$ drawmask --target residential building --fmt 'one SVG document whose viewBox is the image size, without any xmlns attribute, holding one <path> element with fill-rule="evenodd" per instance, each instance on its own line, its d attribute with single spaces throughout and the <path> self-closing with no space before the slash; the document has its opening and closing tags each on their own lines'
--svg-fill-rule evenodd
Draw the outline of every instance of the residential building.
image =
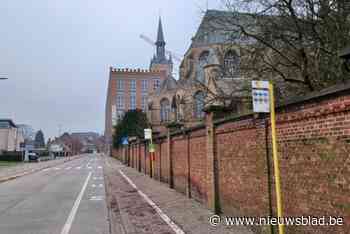
<svg viewBox="0 0 350 234">
<path fill-rule="evenodd" d="M 21 145 L 24 141 L 23 135 L 22 134 L 19 130 L 16 124 L 10 119 L 0 119 L 0 151 L 20 151 L 21 149 Z"/>
<path fill-rule="evenodd" d="M 94 132 L 76 132 L 70 133 L 66 132 L 59 137 L 58 137 L 48 143 L 50 151 L 54 152 L 56 156 L 65 156 L 76 155 L 81 153 L 92 152 L 97 152 L 102 150 L 103 144 L 101 141 L 101 138 L 99 134 Z"/>
<path fill-rule="evenodd" d="M 63 142 L 59 141 L 55 141 L 51 143 L 50 143 L 48 147 L 48 149 L 50 153 L 50 155 L 53 155 L 55 157 L 66 157 L 72 155 L 72 151 L 70 147 L 69 147 Z"/>
<path fill-rule="evenodd" d="M 73 132 L 69 135 L 71 135 L 71 137 L 76 138 L 84 144 L 85 143 L 89 141 L 91 142 L 94 141 L 100 137 L 100 135 L 98 133 L 94 132 Z"/>
<path fill-rule="evenodd" d="M 100 145 L 100 136 L 98 133 L 92 132 L 74 132 L 69 135 L 76 141 L 79 141 L 81 145 L 80 150 L 80 152 L 85 153 L 89 153 L 93 152 L 94 153 L 99 151 Z"/>
</svg>

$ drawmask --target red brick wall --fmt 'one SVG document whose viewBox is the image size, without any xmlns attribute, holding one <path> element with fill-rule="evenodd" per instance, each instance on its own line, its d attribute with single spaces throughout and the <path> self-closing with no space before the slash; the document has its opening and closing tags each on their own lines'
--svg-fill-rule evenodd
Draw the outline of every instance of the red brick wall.
<svg viewBox="0 0 350 234">
<path fill-rule="evenodd" d="M 205 130 L 193 132 L 190 135 L 189 141 L 190 169 L 190 189 L 191 197 L 199 201 L 205 202 L 207 198 L 206 191 L 206 141 Z"/>
<path fill-rule="evenodd" d="M 149 148 L 147 145 L 146 150 L 146 174 L 150 175 L 151 171 L 150 162 L 150 153 L 148 152 Z"/>
<path fill-rule="evenodd" d="M 284 212 L 284 216 L 321 216 L 325 215 L 340 216 L 346 219 L 346 226 L 327 227 L 315 226 L 310 227 L 290 226 L 287 229 L 289 233 L 346 233 L 345 230 L 350 230 L 350 162 L 349 158 L 350 152 L 350 95 L 283 108 L 278 114 L 277 123 L 280 165 Z M 272 159 L 271 154 L 266 155 L 266 150 L 270 150 L 270 136 L 268 138 L 269 144 L 266 148 L 265 130 L 270 135 L 270 128 L 265 129 L 264 119 L 255 119 L 251 115 L 248 119 L 218 125 L 216 132 L 217 152 L 219 159 L 219 193 L 220 205 L 224 213 L 233 214 L 238 213 L 247 216 L 270 216 L 269 205 L 270 201 L 275 214 L 275 189 L 272 176 L 268 177 L 268 168 L 273 174 Z"/>
<path fill-rule="evenodd" d="M 119 149 L 112 149 L 112 155 L 113 157 L 119 159 L 117 160 L 122 160 L 122 149 L 121 148 Z"/>
<path fill-rule="evenodd" d="M 284 216 L 330 216 L 328 215 L 345 217 L 345 226 L 287 226 L 287 233 L 347 233 L 350 228 L 350 98 L 349 91 L 326 96 L 321 96 L 297 103 L 291 104 L 278 109 L 277 118 L 277 128 L 283 202 Z M 224 214 L 240 216 L 263 216 L 276 215 L 276 208 L 275 189 L 271 151 L 271 132 L 269 119 L 262 116 L 247 115 L 229 120 L 215 122 L 215 136 L 214 153 L 218 161 L 217 180 L 217 193 L 219 206 Z M 173 160 L 174 189 L 186 194 L 199 201 L 207 203 L 210 186 L 208 182 L 207 137 L 206 129 L 189 130 L 186 134 L 178 133 L 171 137 L 171 153 Z M 161 157 L 160 166 L 162 181 L 169 183 L 169 158 L 166 140 L 162 140 L 161 147 L 157 146 L 157 157 Z M 140 156 L 142 164 L 144 157 Z"/>
<path fill-rule="evenodd" d="M 216 132 L 216 141 L 217 153 L 219 156 L 219 193 L 220 205 L 224 213 L 235 213 L 238 211 L 245 215 L 258 216 L 265 214 L 268 207 L 267 172 L 267 168 L 264 137 L 265 135 L 263 131 L 260 131 L 260 122 L 251 119 L 225 124 L 218 126 Z"/>
<path fill-rule="evenodd" d="M 145 170 L 145 156 L 146 158 L 145 153 L 145 148 L 144 144 L 141 144 L 140 151 L 142 152 L 140 152 L 141 168 L 141 172 L 146 173 Z"/>
<path fill-rule="evenodd" d="M 338 226 L 334 228 L 321 227 L 317 227 L 312 230 L 318 230 L 323 233 L 341 233 L 341 230 L 350 230 L 350 161 L 349 157 L 350 153 L 350 94 L 336 98 L 329 99 L 315 103 L 306 104 L 300 109 L 296 106 L 285 110 L 284 113 L 278 116 L 278 131 L 281 155 L 282 189 L 284 197 L 285 212 L 289 215 L 294 215 L 307 214 L 316 216 L 329 215 L 345 217 L 347 221 L 346 228 Z M 294 227 L 295 233 L 303 229 Z"/>
<path fill-rule="evenodd" d="M 173 164 L 174 184 L 174 188 L 179 191 L 183 193 L 186 193 L 187 180 L 187 173 L 188 169 L 187 160 L 187 141 L 185 137 L 183 136 L 178 136 L 172 139 L 172 146 L 171 151 L 172 149 Z"/>
<path fill-rule="evenodd" d="M 167 141 L 163 141 L 162 143 L 161 141 L 161 181 L 166 182 L 164 183 L 169 183 L 169 157 L 167 149 Z"/>
<path fill-rule="evenodd" d="M 131 153 L 132 160 L 132 164 L 131 166 L 136 169 L 137 169 L 137 154 L 136 149 L 137 151 L 137 145 L 134 145 L 130 148 L 132 148 L 132 155 Z"/>
<path fill-rule="evenodd" d="M 161 145 L 160 147 L 161 144 L 156 144 L 155 147 L 155 153 L 154 170 L 155 170 L 153 176 L 154 174 L 154 178 L 158 180 L 160 179 L 160 169 L 161 157 L 160 159 L 161 155 L 160 151 L 161 149 L 160 150 Z"/>
</svg>

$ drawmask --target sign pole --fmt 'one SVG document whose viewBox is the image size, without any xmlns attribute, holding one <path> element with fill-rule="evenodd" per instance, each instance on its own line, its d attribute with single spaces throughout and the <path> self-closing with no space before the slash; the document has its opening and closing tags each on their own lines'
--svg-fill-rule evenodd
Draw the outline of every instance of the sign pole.
<svg viewBox="0 0 350 234">
<path fill-rule="evenodd" d="M 152 137 L 151 136 L 150 142 L 151 146 L 150 148 L 151 168 L 151 176 L 153 179 L 154 175 L 154 161 L 153 163 L 154 159 L 154 156 L 153 143 Z"/>
<path fill-rule="evenodd" d="M 150 150 L 149 148 L 150 157 L 151 171 L 150 176 L 153 177 L 153 154 L 152 149 L 153 145 L 152 136 L 151 139 L 150 148 L 149 146 Z"/>
<path fill-rule="evenodd" d="M 154 173 L 154 161 L 153 163 L 155 156 L 154 157 L 155 151 L 152 138 L 152 129 L 144 129 L 144 133 L 145 137 L 146 140 L 150 140 L 149 150 L 150 156 L 150 177 L 153 177 Z"/>
<path fill-rule="evenodd" d="M 280 218 L 281 220 L 283 216 L 282 213 L 282 198 L 281 189 L 280 174 L 278 156 L 277 144 L 276 127 L 275 107 L 274 96 L 274 92 L 273 85 L 270 81 L 269 85 L 270 101 L 270 118 L 271 122 L 272 142 L 272 149 L 274 166 L 275 182 L 276 195 L 277 205 L 277 213 L 279 221 L 278 225 L 279 233 L 280 234 L 284 234 L 284 225 L 280 223 Z"/>
</svg>

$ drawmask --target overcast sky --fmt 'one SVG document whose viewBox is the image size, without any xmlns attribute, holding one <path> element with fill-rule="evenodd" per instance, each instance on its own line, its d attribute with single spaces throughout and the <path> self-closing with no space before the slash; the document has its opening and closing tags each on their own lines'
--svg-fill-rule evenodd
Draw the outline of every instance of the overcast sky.
<svg viewBox="0 0 350 234">
<path fill-rule="evenodd" d="M 63 132 L 84 131 L 95 131 L 103 134 L 104 128 L 104 116 L 109 66 L 139 68 L 148 68 L 154 49 L 138 37 L 142 33 L 154 39 L 156 35 L 159 13 L 162 18 L 167 48 L 179 54 L 184 54 L 200 22 L 202 14 L 201 10 L 206 8 L 206 0 L 93 0 L 0 0 L 0 75 L 6 75 L 9 79 L 5 81 L 0 81 L 0 118 L 11 118 L 16 123 L 30 124 L 35 130 L 42 129 L 46 138 L 58 135 L 60 124 Z M 208 1 L 209 8 L 220 8 L 219 0 Z"/>
</svg>

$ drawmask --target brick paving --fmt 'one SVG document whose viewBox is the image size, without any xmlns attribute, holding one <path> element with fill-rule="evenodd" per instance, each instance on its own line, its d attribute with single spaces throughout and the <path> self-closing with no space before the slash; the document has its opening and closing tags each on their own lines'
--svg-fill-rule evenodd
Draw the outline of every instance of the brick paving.
<svg viewBox="0 0 350 234">
<path fill-rule="evenodd" d="M 202 234 L 217 233 L 252 234 L 248 228 L 242 226 L 226 227 L 223 225 L 213 227 L 208 223 L 209 217 L 214 214 L 201 204 L 170 188 L 165 184 L 152 179 L 147 175 L 140 173 L 134 169 L 125 166 L 115 159 L 109 157 L 105 157 L 105 171 L 107 195 L 107 202 L 110 209 L 110 213 L 112 234 L 118 233 L 175 233 L 170 227 L 150 205 L 146 201 L 123 177 L 120 172 L 124 173 L 137 187 L 141 191 L 153 201 L 176 225 L 186 233 L 198 233 Z"/>
</svg>

